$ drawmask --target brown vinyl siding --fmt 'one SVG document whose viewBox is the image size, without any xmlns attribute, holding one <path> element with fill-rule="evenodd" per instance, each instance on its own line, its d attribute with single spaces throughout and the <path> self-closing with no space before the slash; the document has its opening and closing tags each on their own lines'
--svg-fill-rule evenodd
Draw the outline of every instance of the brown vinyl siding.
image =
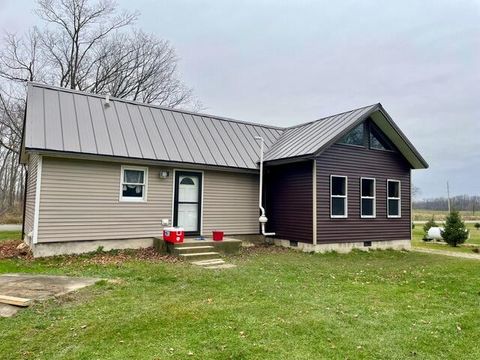
<svg viewBox="0 0 480 360">
<path fill-rule="evenodd" d="M 161 219 L 172 219 L 173 183 L 173 171 L 170 167 L 170 177 L 162 180 L 159 176 L 159 171 L 167 167 L 148 166 L 147 201 L 139 203 L 119 202 L 121 165 L 146 166 L 138 163 L 118 163 L 89 160 L 78 160 L 49 157 L 43 157 L 38 242 L 48 242 L 94 240 L 138 238 L 146 238 L 161 235 Z M 258 175 L 205 170 L 204 175 L 204 196 L 203 200 L 204 234 L 211 235 L 210 231 L 217 228 L 229 234 L 258 233 L 258 208 L 255 195 L 258 191 Z"/>
<path fill-rule="evenodd" d="M 29 156 L 28 167 L 27 169 L 28 173 L 28 177 L 26 187 L 25 209 L 24 220 L 24 231 L 26 235 L 33 232 L 35 211 L 36 183 L 37 185 L 37 173 L 39 160 L 39 156 L 32 152 Z"/>
<path fill-rule="evenodd" d="M 267 230 L 276 233 L 275 238 L 311 243 L 313 242 L 313 215 L 312 211 L 313 201 L 313 166 L 312 161 L 306 161 L 287 165 L 271 166 L 266 168 L 265 186 L 266 214 L 269 220 L 267 224 Z"/>
<path fill-rule="evenodd" d="M 410 213 L 410 168 L 408 164 L 400 154 L 393 152 L 367 149 L 360 147 L 336 144 L 329 148 L 317 158 L 317 243 L 399 240 L 410 239 L 411 218 Z M 348 218 L 330 218 L 330 175 L 340 175 L 348 177 Z M 376 218 L 361 218 L 360 209 L 360 177 L 376 178 Z M 401 180 L 401 218 L 387 218 L 387 202 L 386 193 L 387 179 Z"/>
<path fill-rule="evenodd" d="M 203 234 L 210 237 L 212 230 L 221 230 L 227 234 L 259 234 L 259 224 L 258 219 L 259 215 L 258 204 L 259 178 L 257 174 L 232 173 L 215 171 L 205 171 L 204 178 L 203 217 Z"/>
</svg>

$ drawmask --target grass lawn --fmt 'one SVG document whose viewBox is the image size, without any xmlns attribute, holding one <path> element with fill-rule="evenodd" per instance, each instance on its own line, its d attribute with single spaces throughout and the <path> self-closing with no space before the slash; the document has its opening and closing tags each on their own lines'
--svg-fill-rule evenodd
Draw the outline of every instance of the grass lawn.
<svg viewBox="0 0 480 360">
<path fill-rule="evenodd" d="M 21 239 L 21 231 L 0 231 L 0 241 L 5 240 L 16 240 Z"/>
<path fill-rule="evenodd" d="M 452 247 L 442 243 L 430 242 L 426 242 L 422 240 L 424 233 L 423 228 L 423 224 L 417 224 L 413 230 L 412 245 L 416 247 L 422 248 L 460 252 L 473 254 L 472 249 L 476 248 L 468 245 L 478 245 L 480 248 L 480 230 L 477 230 L 474 226 L 474 224 L 468 223 L 466 225 L 470 232 L 470 239 L 468 239 L 464 245 L 456 247 Z"/>
<path fill-rule="evenodd" d="M 183 263 L 140 261 L 132 257 L 122 262 L 93 261 L 97 257 L 87 256 L 33 260 L 0 260 L 0 273 L 21 272 L 94 276 L 119 280 L 117 284 L 104 282 L 61 300 L 36 305 L 9 319 L 0 319 L 0 354 L 2 359 L 288 359 L 404 359 L 408 358 L 431 359 L 480 359 L 478 343 L 480 336 L 480 286 L 478 261 L 411 252 L 375 251 L 367 253 L 355 252 L 345 255 L 333 254 L 308 254 L 285 250 L 259 248 L 228 260 L 237 264 L 237 268 L 221 271 L 211 271 Z"/>
</svg>

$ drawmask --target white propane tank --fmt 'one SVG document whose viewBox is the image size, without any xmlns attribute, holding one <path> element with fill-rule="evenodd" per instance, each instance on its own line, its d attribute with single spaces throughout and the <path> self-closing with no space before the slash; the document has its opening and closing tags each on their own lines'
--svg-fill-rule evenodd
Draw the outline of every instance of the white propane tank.
<svg viewBox="0 0 480 360">
<path fill-rule="evenodd" d="M 441 233 L 444 229 L 443 227 L 432 227 L 428 230 L 427 237 L 428 239 L 437 240 L 443 240 Z"/>
</svg>

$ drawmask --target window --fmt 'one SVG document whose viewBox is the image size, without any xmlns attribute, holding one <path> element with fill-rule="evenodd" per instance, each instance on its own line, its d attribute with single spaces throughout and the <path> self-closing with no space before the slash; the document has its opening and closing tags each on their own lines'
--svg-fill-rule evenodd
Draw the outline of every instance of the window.
<svg viewBox="0 0 480 360">
<path fill-rule="evenodd" d="M 347 211 L 347 177 L 343 176 L 338 176 L 332 175 L 331 178 L 330 190 L 331 196 L 331 218 L 345 218 L 348 216 Z"/>
<path fill-rule="evenodd" d="M 387 180 L 387 216 L 392 218 L 397 217 L 401 217 L 401 207 L 400 202 L 401 198 L 400 187 L 400 181 L 396 180 Z"/>
<path fill-rule="evenodd" d="M 382 133 L 372 122 L 370 122 L 369 131 L 369 143 L 370 149 L 383 150 L 393 151 L 395 149 L 393 145 Z"/>
<path fill-rule="evenodd" d="M 376 194 L 376 182 L 374 178 L 361 178 L 361 190 L 360 188 L 361 194 L 361 218 L 374 218 L 376 215 L 376 202 L 375 198 Z"/>
<path fill-rule="evenodd" d="M 123 201 L 138 202 L 142 202 L 146 200 L 147 183 L 146 180 L 148 177 L 148 169 L 141 167 L 133 167 L 121 166 L 121 181 L 120 200 Z"/>
<path fill-rule="evenodd" d="M 364 146 L 365 142 L 364 141 L 364 133 L 365 135 L 364 122 L 356 127 L 341 139 L 339 141 L 340 144 L 342 144 Z"/>
</svg>

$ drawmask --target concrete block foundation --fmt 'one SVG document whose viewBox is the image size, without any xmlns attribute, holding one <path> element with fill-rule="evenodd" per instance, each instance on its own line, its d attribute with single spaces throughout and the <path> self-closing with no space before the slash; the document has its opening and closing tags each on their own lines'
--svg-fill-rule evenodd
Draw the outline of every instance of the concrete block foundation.
<svg viewBox="0 0 480 360">
<path fill-rule="evenodd" d="M 28 244 L 31 248 L 34 257 L 46 257 L 60 255 L 69 255 L 86 253 L 96 251 L 100 246 L 104 251 L 108 251 L 116 249 L 136 249 L 152 247 L 153 245 L 153 238 L 141 238 L 137 239 L 129 239 L 107 240 L 83 241 L 58 242 L 46 243 Z"/>
<path fill-rule="evenodd" d="M 340 253 L 347 253 L 355 249 L 366 251 L 370 249 L 375 250 L 380 249 L 384 250 L 388 249 L 399 250 L 407 250 L 411 249 L 411 244 L 410 240 L 371 241 L 368 247 L 366 242 L 329 243 L 319 244 L 315 245 L 307 243 L 303 243 L 299 242 L 295 244 L 298 246 L 292 246 L 292 244 L 289 240 L 279 239 L 273 239 L 273 243 L 278 246 L 286 247 L 300 250 L 306 252 L 314 252 L 323 253 L 333 251 Z"/>
</svg>

